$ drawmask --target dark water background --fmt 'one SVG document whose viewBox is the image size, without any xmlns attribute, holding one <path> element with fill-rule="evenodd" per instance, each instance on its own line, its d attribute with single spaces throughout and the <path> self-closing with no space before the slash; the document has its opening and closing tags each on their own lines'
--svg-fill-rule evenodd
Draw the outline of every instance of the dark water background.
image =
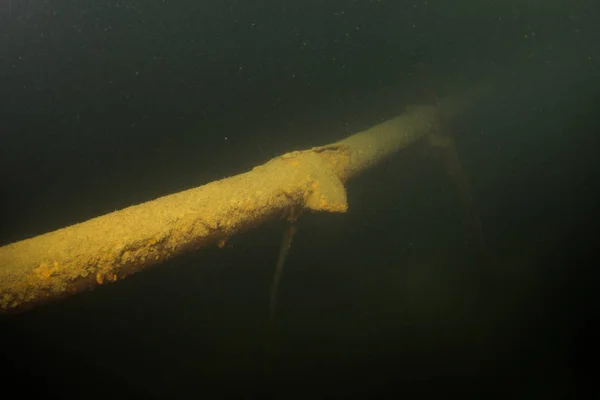
<svg viewBox="0 0 600 400">
<path fill-rule="evenodd" d="M 268 292 L 284 226 L 274 223 L 234 238 L 231 250 L 207 248 L 174 260 L 126 280 L 29 313 L 0 320 L 1 389 L 69 398 L 178 398 L 273 395 L 277 398 L 362 398 L 378 393 L 499 395 L 505 398 L 571 398 L 586 388 L 596 308 L 598 229 L 598 158 L 600 118 L 600 15 L 598 1 L 451 1 L 316 1 L 0 0 L 0 245 L 23 239 L 138 203 L 245 171 L 281 153 L 327 143 L 397 115 L 404 105 L 453 94 L 484 81 L 495 84 L 493 94 L 447 128 L 453 130 L 482 220 L 488 253 L 482 257 L 468 231 L 454 184 L 435 155 L 418 143 L 348 183 L 349 213 L 342 215 L 302 215 L 283 277 L 272 380 L 264 377 Z"/>
</svg>

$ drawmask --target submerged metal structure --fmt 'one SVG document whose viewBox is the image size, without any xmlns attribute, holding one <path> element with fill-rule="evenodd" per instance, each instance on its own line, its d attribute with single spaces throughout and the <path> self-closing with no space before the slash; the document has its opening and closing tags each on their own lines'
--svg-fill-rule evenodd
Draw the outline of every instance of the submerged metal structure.
<svg viewBox="0 0 600 400">
<path fill-rule="evenodd" d="M 212 244 L 223 245 L 231 236 L 254 227 L 271 218 L 278 217 L 288 210 L 309 209 L 317 211 L 345 212 L 348 208 L 344 183 L 363 170 L 374 165 L 399 150 L 427 136 L 431 144 L 445 146 L 454 151 L 449 138 L 440 141 L 440 121 L 451 118 L 464 111 L 477 95 L 471 94 L 442 101 L 436 106 L 417 106 L 409 108 L 401 115 L 334 143 L 301 151 L 294 151 L 272 159 L 248 172 L 139 204 L 48 233 L 0 247 L 0 313 L 15 312 L 27 309 L 50 300 L 58 299 L 104 284 L 118 281 L 151 265 L 160 263 L 177 255 Z"/>
</svg>

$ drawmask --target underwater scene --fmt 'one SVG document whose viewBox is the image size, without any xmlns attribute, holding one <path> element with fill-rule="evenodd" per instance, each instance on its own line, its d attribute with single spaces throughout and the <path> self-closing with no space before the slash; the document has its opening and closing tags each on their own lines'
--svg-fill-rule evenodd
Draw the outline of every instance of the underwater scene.
<svg viewBox="0 0 600 400">
<path fill-rule="evenodd" d="M 199 0 L 0 0 L 0 352 L 2 392 L 80 399 L 270 398 L 274 399 L 463 396 L 471 398 L 576 398 L 592 389 L 591 350 L 595 336 L 597 274 L 600 123 L 600 3 L 590 0 L 475 1 L 409 0 Z"/>
</svg>

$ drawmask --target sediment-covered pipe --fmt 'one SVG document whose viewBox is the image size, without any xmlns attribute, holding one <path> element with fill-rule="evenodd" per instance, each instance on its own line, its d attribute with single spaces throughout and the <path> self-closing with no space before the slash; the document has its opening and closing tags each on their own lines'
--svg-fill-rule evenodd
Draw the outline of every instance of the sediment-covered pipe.
<svg viewBox="0 0 600 400">
<path fill-rule="evenodd" d="M 318 211 L 345 212 L 348 207 L 343 183 L 362 170 L 375 164 L 401 148 L 407 146 L 436 129 L 438 108 L 427 106 L 410 108 L 404 114 L 333 144 L 285 154 L 245 173 L 137 205 L 48 233 L 0 247 L 0 312 L 20 311 L 50 300 L 61 298 L 96 286 L 120 280 L 129 275 L 183 253 L 206 245 L 223 243 L 232 235 L 246 230 L 271 218 L 280 216 L 291 207 L 303 207 Z"/>
</svg>

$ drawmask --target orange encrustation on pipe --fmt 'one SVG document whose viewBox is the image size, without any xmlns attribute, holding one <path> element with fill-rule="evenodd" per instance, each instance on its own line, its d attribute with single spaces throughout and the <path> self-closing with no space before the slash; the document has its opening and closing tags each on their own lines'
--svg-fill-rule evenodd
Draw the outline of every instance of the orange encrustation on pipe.
<svg viewBox="0 0 600 400">
<path fill-rule="evenodd" d="M 318 211 L 345 212 L 348 207 L 343 183 L 353 176 L 436 129 L 438 108 L 429 106 L 409 108 L 406 113 L 335 143 L 302 151 L 295 151 L 275 158 L 244 173 L 117 211 L 48 233 L 0 247 L 0 312 L 20 311 L 54 299 L 61 298 L 100 285 L 120 280 L 151 265 L 159 263 L 185 252 L 211 244 L 221 243 L 229 237 L 280 215 L 291 207 L 300 207 Z"/>
</svg>

